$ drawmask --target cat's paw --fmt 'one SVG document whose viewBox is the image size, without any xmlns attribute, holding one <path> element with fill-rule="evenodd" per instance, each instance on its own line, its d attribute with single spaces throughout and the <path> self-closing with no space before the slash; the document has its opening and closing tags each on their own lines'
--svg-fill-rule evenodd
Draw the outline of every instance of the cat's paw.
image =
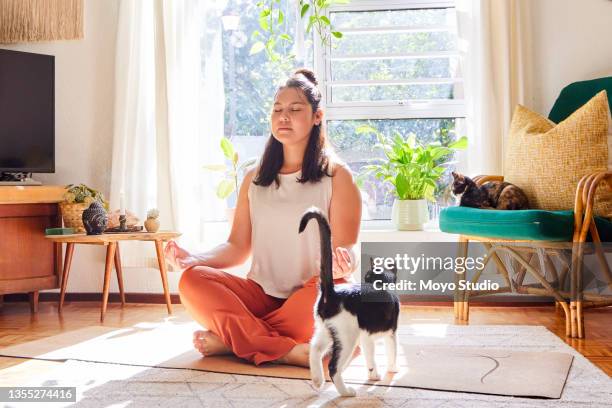
<svg viewBox="0 0 612 408">
<path fill-rule="evenodd" d="M 314 388 L 317 390 L 319 390 L 322 386 L 324 382 L 324 378 L 322 376 L 318 375 L 314 375 L 311 380 Z"/>
<path fill-rule="evenodd" d="M 341 396 L 344 397 L 352 397 L 356 396 L 356 391 L 354 388 L 350 387 L 346 387 L 346 389 L 342 391 L 339 391 Z"/>
<path fill-rule="evenodd" d="M 368 378 L 369 380 L 376 381 L 380 380 L 380 376 L 376 368 L 372 368 L 374 369 L 369 370 L 368 374 Z"/>
<path fill-rule="evenodd" d="M 397 364 L 393 363 L 387 367 L 387 371 L 391 373 L 395 373 L 399 372 L 399 370 Z"/>
</svg>

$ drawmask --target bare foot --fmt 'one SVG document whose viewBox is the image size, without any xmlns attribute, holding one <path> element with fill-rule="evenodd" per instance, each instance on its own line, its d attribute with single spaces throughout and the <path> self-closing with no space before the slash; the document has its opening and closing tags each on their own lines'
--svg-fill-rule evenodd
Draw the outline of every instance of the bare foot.
<svg viewBox="0 0 612 408">
<path fill-rule="evenodd" d="M 292 350 L 284 356 L 274 361 L 275 362 L 281 364 L 293 365 L 305 367 L 309 367 L 309 343 L 303 343 L 295 345 Z"/>
<path fill-rule="evenodd" d="M 231 354 L 232 352 L 221 340 L 216 334 L 210 331 L 195 331 L 193 335 L 193 343 L 195 348 L 201 353 L 205 356 L 221 355 L 226 354 Z"/>
</svg>

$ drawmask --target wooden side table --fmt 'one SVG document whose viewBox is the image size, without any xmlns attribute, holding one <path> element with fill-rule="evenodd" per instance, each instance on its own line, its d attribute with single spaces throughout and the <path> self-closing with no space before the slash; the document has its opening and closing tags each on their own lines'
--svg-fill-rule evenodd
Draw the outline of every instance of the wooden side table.
<svg viewBox="0 0 612 408">
<path fill-rule="evenodd" d="M 60 299 L 58 309 L 60 313 L 62 311 L 71 264 L 75 244 L 103 245 L 107 246 L 101 312 L 100 321 L 103 323 L 108 301 L 111 271 L 114 262 L 116 271 L 122 307 L 125 305 L 125 296 L 123 286 L 123 279 L 119 247 L 119 241 L 154 241 L 168 313 L 172 315 L 171 302 L 167 279 L 167 270 L 163 250 L 163 242 L 179 237 L 181 233 L 169 231 L 160 231 L 155 233 L 142 232 L 136 233 L 107 234 L 95 235 L 78 234 L 66 235 L 54 235 L 45 237 L 60 246 L 57 250 L 61 251 L 61 244 L 66 243 L 65 257 L 62 274 Z"/>
</svg>

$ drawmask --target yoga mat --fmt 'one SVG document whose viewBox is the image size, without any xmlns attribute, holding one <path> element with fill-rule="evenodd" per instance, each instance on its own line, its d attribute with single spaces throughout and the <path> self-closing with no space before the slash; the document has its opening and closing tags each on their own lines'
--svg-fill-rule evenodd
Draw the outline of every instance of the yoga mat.
<svg viewBox="0 0 612 408">
<path fill-rule="evenodd" d="M 409 334 L 400 327 L 399 334 L 398 360 L 400 373 L 387 373 L 385 367 L 386 357 L 383 343 L 377 344 L 376 351 L 378 370 L 382 377 L 380 381 L 368 381 L 365 361 L 362 355 L 355 358 L 344 373 L 345 382 L 355 384 L 369 384 L 396 387 L 407 387 L 503 395 L 560 398 L 573 358 L 571 354 L 556 352 L 522 351 L 492 348 L 488 338 L 483 336 L 483 345 L 475 344 L 469 347 L 446 345 L 414 344 Z M 147 366 L 152 367 L 200 370 L 223 373 L 286 378 L 310 379 L 309 369 L 304 368 L 272 364 L 256 366 L 233 356 L 202 357 L 191 345 L 192 333 L 198 327 L 192 324 L 141 324 L 128 328 L 93 326 L 18 345 L 0 349 L 0 356 L 31 358 L 61 361 L 74 360 Z M 479 331 L 480 326 L 463 326 L 454 328 L 467 332 Z M 479 338 L 472 333 L 472 338 Z"/>
</svg>

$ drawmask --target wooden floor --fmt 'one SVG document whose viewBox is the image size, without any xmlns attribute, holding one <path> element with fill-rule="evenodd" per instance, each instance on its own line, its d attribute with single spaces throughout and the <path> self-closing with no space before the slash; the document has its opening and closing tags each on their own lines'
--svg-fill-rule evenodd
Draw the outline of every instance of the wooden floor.
<svg viewBox="0 0 612 408">
<path fill-rule="evenodd" d="M 470 323 L 480 325 L 542 325 L 546 327 L 612 377 L 612 308 L 585 310 L 585 326 L 587 337 L 583 339 L 566 339 L 564 335 L 565 327 L 564 319 L 561 314 L 557 314 L 552 306 L 541 306 L 537 307 L 471 307 L 470 312 Z M 99 325 L 100 302 L 74 302 L 65 304 L 62 316 L 58 315 L 56 302 L 41 302 L 38 315 L 31 315 L 28 303 L 5 303 L 0 308 L 0 347 L 13 345 L 54 335 L 92 325 Z M 129 304 L 121 310 L 120 305 L 111 303 L 107 312 L 104 325 L 111 327 L 121 327 L 130 326 L 139 322 L 160 322 L 168 318 L 165 305 L 147 304 Z M 454 324 L 452 307 L 422 306 L 403 306 L 401 316 L 401 324 Z M 191 319 L 180 305 L 174 305 L 174 315 L 170 318 L 182 321 Z M 25 360 L 0 357 L 0 369 L 21 363 Z"/>
</svg>

